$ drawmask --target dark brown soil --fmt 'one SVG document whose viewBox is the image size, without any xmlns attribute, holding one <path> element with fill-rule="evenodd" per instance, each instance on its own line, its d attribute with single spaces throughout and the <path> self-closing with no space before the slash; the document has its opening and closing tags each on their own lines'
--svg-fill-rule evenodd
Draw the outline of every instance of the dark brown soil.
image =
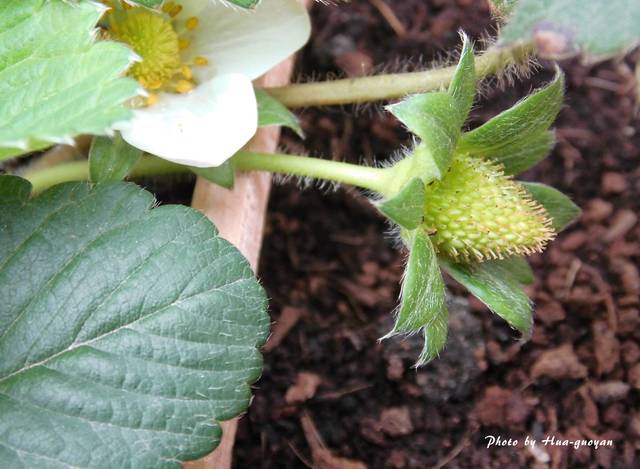
<svg viewBox="0 0 640 469">
<path fill-rule="evenodd" d="M 316 467 L 328 468 L 527 467 L 640 467 L 640 326 L 639 303 L 640 223 L 640 133 L 634 110 L 635 85 L 632 69 L 638 54 L 625 60 L 588 67 L 572 62 L 563 64 L 568 84 L 566 104 L 557 123 L 558 144 L 551 157 L 526 174 L 526 178 L 552 184 L 570 195 L 585 211 L 580 221 L 563 233 L 547 252 L 532 259 L 538 278 L 530 293 L 536 304 L 536 329 L 529 343 L 518 342 L 516 334 L 451 282 L 451 328 L 449 344 L 439 360 L 417 371 L 411 367 L 421 349 L 421 338 L 377 340 L 390 329 L 405 255 L 395 248 L 387 225 L 357 190 L 310 187 L 302 191 L 293 182 L 274 187 L 260 271 L 270 298 L 276 340 L 266 348 L 264 377 L 256 384 L 254 402 L 240 425 L 235 454 L 237 468 Z M 457 31 L 460 27 L 476 39 L 495 30 L 488 7 L 480 0 L 388 0 L 407 33 L 398 35 L 369 0 L 356 0 L 340 6 L 314 6 L 314 39 L 301 55 L 300 75 L 355 74 L 383 65 L 395 70 L 406 65 L 396 59 L 435 59 L 459 45 Z M 294 150 L 305 149 L 340 160 L 373 162 L 384 160 L 410 141 L 405 131 L 376 105 L 359 108 L 304 110 L 301 115 L 308 138 L 304 143 L 287 133 L 282 143 Z M 485 92 L 470 125 L 483 122 L 553 75 L 549 63 L 530 80 Z M 595 449 L 541 445 L 547 434 L 560 439 L 611 439 L 614 446 Z M 487 435 L 520 440 L 515 447 L 487 447 Z M 539 441 L 534 450 L 523 445 L 526 436 Z"/>
</svg>

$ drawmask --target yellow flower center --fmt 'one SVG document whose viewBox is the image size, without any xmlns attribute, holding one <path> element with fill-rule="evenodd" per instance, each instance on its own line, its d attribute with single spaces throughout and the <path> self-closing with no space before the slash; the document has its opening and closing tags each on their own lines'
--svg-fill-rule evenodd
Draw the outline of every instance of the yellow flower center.
<svg viewBox="0 0 640 469">
<path fill-rule="evenodd" d="M 198 57 L 190 65 L 182 61 L 181 52 L 190 46 L 192 40 L 177 33 L 176 28 L 176 17 L 182 10 L 181 6 L 173 2 L 164 3 L 162 14 L 142 7 L 132 7 L 122 2 L 103 0 L 111 9 L 106 16 L 106 37 L 125 43 L 140 57 L 140 61 L 134 63 L 126 73 L 139 82 L 151 94 L 141 103 L 133 104 L 151 106 L 158 100 L 154 93 L 158 91 L 183 94 L 190 92 L 196 85 L 191 67 L 208 65 L 206 58 Z M 198 18 L 192 17 L 183 21 L 184 34 L 192 34 L 199 24 Z"/>
</svg>

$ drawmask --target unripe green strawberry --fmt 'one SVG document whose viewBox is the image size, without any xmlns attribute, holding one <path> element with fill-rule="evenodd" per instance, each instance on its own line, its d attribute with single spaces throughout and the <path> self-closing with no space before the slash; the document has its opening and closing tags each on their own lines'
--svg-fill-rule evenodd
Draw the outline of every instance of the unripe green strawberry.
<svg viewBox="0 0 640 469">
<path fill-rule="evenodd" d="M 529 254 L 542 251 L 545 246 L 555 235 L 550 217 L 544 208 L 534 200 L 522 186 L 509 177 L 505 176 L 500 165 L 490 161 L 462 154 L 456 154 L 448 173 L 439 181 L 435 181 L 427 187 L 423 228 L 431 235 L 437 250 L 456 261 L 466 262 L 502 258 L 506 256 Z"/>
</svg>

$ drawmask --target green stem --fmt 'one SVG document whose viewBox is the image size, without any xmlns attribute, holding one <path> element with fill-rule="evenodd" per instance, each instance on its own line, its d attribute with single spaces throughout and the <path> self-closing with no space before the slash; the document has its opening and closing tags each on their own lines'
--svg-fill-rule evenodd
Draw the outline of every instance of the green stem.
<svg viewBox="0 0 640 469">
<path fill-rule="evenodd" d="M 449 85 L 456 67 L 456 65 L 419 72 L 401 73 L 317 82 L 290 85 L 279 87 L 265 88 L 268 93 L 286 106 L 292 108 L 299 107 L 333 105 L 359 103 L 400 98 L 410 94 L 437 90 Z M 490 48 L 476 58 L 476 76 L 480 79 L 503 70 L 513 64 L 523 64 L 534 51 L 532 44 L 521 44 L 505 48 L 495 46 Z"/>
<path fill-rule="evenodd" d="M 47 168 L 28 171 L 20 175 L 32 183 L 32 193 L 35 195 L 54 185 L 65 182 L 81 180 L 87 180 L 89 177 L 89 169 L 87 161 L 75 161 L 58 164 Z"/>
<path fill-rule="evenodd" d="M 73 181 L 84 181 L 89 180 L 89 163 L 85 160 L 63 163 L 43 169 L 24 172 L 21 176 L 30 181 L 32 185 L 32 194 L 37 194 L 56 184 Z M 159 158 L 144 156 L 136 165 L 130 173 L 130 177 L 137 177 L 173 174 L 189 172 L 189 167 L 180 165 Z"/>
<path fill-rule="evenodd" d="M 348 184 L 381 193 L 385 191 L 390 175 L 389 171 L 385 168 L 376 168 L 322 159 L 295 155 L 260 153 L 241 151 L 234 156 L 231 161 L 236 169 L 249 172 L 253 170 L 315 178 Z"/>
<path fill-rule="evenodd" d="M 384 194 L 388 186 L 392 175 L 388 169 L 380 168 L 375 168 L 309 157 L 281 154 L 260 153 L 241 151 L 234 156 L 231 161 L 237 170 L 246 171 L 261 171 L 315 178 L 353 185 Z M 39 193 L 54 185 L 65 182 L 89 179 L 89 168 L 88 161 L 84 160 L 64 163 L 43 169 L 25 172 L 22 176 L 31 182 L 33 195 Z M 176 164 L 156 157 L 144 156 L 131 171 L 129 177 L 155 176 L 190 172 L 190 167 Z"/>
</svg>

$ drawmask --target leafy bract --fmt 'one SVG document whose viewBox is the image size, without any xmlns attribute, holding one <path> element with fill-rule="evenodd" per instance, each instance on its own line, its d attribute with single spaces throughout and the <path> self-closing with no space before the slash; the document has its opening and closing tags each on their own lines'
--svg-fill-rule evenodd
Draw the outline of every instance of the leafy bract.
<svg viewBox="0 0 640 469">
<path fill-rule="evenodd" d="M 89 173 L 91 181 L 95 182 L 118 181 L 124 179 L 142 156 L 143 152 L 125 142 L 119 133 L 116 133 L 113 138 L 97 136 L 93 139 L 89 154 Z"/>
<path fill-rule="evenodd" d="M 216 167 L 204 168 L 190 167 L 192 172 L 201 177 L 222 187 L 229 189 L 233 188 L 235 181 L 235 172 L 232 163 L 228 160 Z"/>
<path fill-rule="evenodd" d="M 430 159 L 435 166 L 436 177 L 442 178 L 450 166 L 454 150 L 461 131 L 460 129 L 467 117 L 475 95 L 475 77 L 473 48 L 468 39 L 464 35 L 464 44 L 462 54 L 448 91 L 442 91 L 413 95 L 398 103 L 386 108 L 421 140 L 414 154 L 415 159 L 419 172 L 424 166 L 423 159 Z M 427 177 L 422 180 L 428 182 Z"/>
<path fill-rule="evenodd" d="M 197 458 L 211 451 L 220 440 L 219 420 L 230 419 L 246 409 L 250 398 L 250 384 L 260 375 L 262 360 L 257 348 L 265 339 L 269 328 L 265 294 L 241 254 L 218 235 L 213 225 L 196 210 L 181 206 L 154 207 L 153 195 L 130 183 L 69 183 L 56 186 L 28 202 L 25 197 L 28 182 L 22 181 L 21 200 L 0 200 L 0 439 L 0 467 L 22 468 L 121 467 L 178 468 L 181 461 Z M 0 178 L 0 187 L 16 184 L 16 179 Z"/>
<path fill-rule="evenodd" d="M 292 112 L 277 100 L 265 91 L 257 88 L 255 91 L 258 108 L 258 127 L 277 126 L 283 126 L 288 127 L 301 137 L 305 137 L 297 118 Z"/>
<path fill-rule="evenodd" d="M 422 223 L 424 218 L 425 190 L 423 182 L 420 178 L 412 178 L 398 194 L 391 198 L 383 201 L 378 206 L 379 210 L 391 220 L 399 225 L 403 228 L 411 230 L 416 228 Z"/>
<path fill-rule="evenodd" d="M 104 134 L 114 122 L 127 119 L 131 113 L 122 103 L 137 93 L 138 87 L 136 81 L 120 77 L 134 56 L 124 45 L 105 41 L 95 42 L 95 25 L 102 12 L 102 6 L 94 2 L 85 1 L 70 3 L 59 0 L 5 0 L 0 3 L 0 160 L 45 147 L 54 142 L 70 142 L 72 137 L 81 133 Z"/>
<path fill-rule="evenodd" d="M 513 276 L 500 261 L 486 261 L 481 263 L 471 264 L 454 263 L 441 256 L 439 261 L 446 272 L 488 307 L 493 312 L 508 322 L 510 326 L 516 329 L 526 336 L 530 335 L 532 326 L 532 304 L 522 288 L 522 282 L 523 276 Z"/>
<path fill-rule="evenodd" d="M 516 6 L 510 5 L 511 13 L 508 23 L 501 31 L 499 43 L 507 45 L 519 42 L 534 41 L 540 55 L 549 58 L 562 58 L 582 52 L 590 60 L 600 60 L 624 52 L 632 47 L 640 41 L 640 2 L 633 0 L 518 0 Z M 497 2 L 503 5 L 515 2 L 509 0 Z"/>
<path fill-rule="evenodd" d="M 445 290 L 434 247 L 428 235 L 422 230 L 416 230 L 410 234 L 413 238 L 410 245 L 410 252 L 402 284 L 401 301 L 393 330 L 388 335 L 416 332 L 422 329 L 425 337 L 425 347 L 417 364 L 424 363 L 436 357 L 446 343 L 448 314 L 445 303 Z"/>
<path fill-rule="evenodd" d="M 496 160 L 504 166 L 505 175 L 516 174 L 532 166 L 547 156 L 555 141 L 553 134 L 548 130 L 561 108 L 564 90 L 564 77 L 560 71 L 550 84 L 532 94 L 511 108 L 499 114 L 481 126 L 462 135 L 458 143 L 457 151 L 475 156 Z"/>
<path fill-rule="evenodd" d="M 565 195 L 556 189 L 541 183 L 523 182 L 521 183 L 536 201 L 542 205 L 551 217 L 554 230 L 558 233 L 563 230 L 580 216 L 581 212 L 580 208 L 575 204 Z"/>
</svg>

